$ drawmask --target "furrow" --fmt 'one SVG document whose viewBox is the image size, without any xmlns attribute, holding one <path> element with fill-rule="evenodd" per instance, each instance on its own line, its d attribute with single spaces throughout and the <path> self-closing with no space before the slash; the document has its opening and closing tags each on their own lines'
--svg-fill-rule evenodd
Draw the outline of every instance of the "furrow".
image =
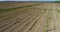
<svg viewBox="0 0 60 32">
<path fill-rule="evenodd" d="M 40 26 L 41 21 L 41 17 L 45 15 L 43 14 L 47 12 L 45 11 L 36 21 L 27 31 L 24 32 L 37 32 L 37 31 Z"/>
<path fill-rule="evenodd" d="M 30 20 L 33 22 L 31 22 L 26 25 L 20 30 L 17 32 L 24 32 L 28 31 L 29 28 L 32 27 L 32 26 L 36 21 L 42 14 L 38 16 L 33 20 Z"/>
<path fill-rule="evenodd" d="M 27 15 L 30 15 L 31 14 L 23 15 L 23 16 L 20 16 L 9 21 L 9 20 L 7 22 L 4 22 L 0 24 L 0 30 L 3 27 L 7 26 L 8 25 L 15 22 L 17 20 L 17 21 L 21 19 L 22 20 L 21 18 L 24 18 L 27 17 Z M 18 19 L 18 20 L 17 20 Z"/>
<path fill-rule="evenodd" d="M 20 19 L 14 22 L 7 26 L 2 28 L 1 30 L 5 30 L 11 26 L 12 26 L 20 22 L 23 22 L 20 20 L 25 20 L 24 18 L 27 18 L 25 19 L 29 18 L 30 17 L 26 17 L 28 18 L 25 17 L 21 19 Z"/>
<path fill-rule="evenodd" d="M 5 31 L 3 32 L 10 32 L 20 25 L 23 25 L 24 23 L 28 23 L 27 20 L 29 20 L 32 16 L 33 18 L 33 13 L 30 17 L 29 15 L 27 19 L 26 17 L 23 21 L 22 19 L 22 22 L 18 22 L 14 25 L 9 28 Z"/>
<path fill-rule="evenodd" d="M 3 23 L 9 22 L 9 20 L 14 18 L 15 16 L 15 18 L 19 16 L 19 15 L 22 16 L 23 16 L 23 13 L 22 15 L 18 14 L 17 14 L 12 17 L 8 19 L 4 20 L 0 22 L 0 25 Z M 32 12 L 26 13 L 28 14 L 33 12 L 35 11 L 30 11 Z M 27 14 L 24 14 L 24 16 L 25 15 Z"/>
</svg>

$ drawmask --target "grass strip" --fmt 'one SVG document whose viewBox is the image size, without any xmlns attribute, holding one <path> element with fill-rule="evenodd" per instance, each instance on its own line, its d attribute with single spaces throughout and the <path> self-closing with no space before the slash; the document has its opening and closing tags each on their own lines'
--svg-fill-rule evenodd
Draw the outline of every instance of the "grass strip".
<svg viewBox="0 0 60 32">
<path fill-rule="evenodd" d="M 55 10 L 59 13 L 60 13 L 60 10 Z"/>
<path fill-rule="evenodd" d="M 23 8 L 35 6 L 40 4 L 36 4 L 34 5 L 24 6 L 18 7 L 10 8 L 2 9 L 1 7 L 0 12 L 0 13 L 13 10 L 21 8 Z"/>
</svg>

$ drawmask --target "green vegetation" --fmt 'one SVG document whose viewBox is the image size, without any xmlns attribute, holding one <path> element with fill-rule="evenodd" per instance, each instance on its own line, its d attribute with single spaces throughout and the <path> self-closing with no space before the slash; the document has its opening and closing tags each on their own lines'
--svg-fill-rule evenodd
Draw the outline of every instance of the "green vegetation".
<svg viewBox="0 0 60 32">
<path fill-rule="evenodd" d="M 0 5 L 6 4 L 17 3 L 15 2 L 10 2 L 6 1 L 8 2 L 0 2 Z"/>
<path fill-rule="evenodd" d="M 4 8 L 0 8 L 0 13 L 8 11 L 10 11 L 21 8 L 31 7 L 36 5 L 40 5 L 39 4 L 35 4 L 35 5 L 23 6 L 19 7 L 9 8 L 2 9 Z"/>
<path fill-rule="evenodd" d="M 60 10 L 57 10 L 58 13 L 60 13 Z"/>
<path fill-rule="evenodd" d="M 44 11 L 47 11 L 47 9 L 44 9 Z"/>
<path fill-rule="evenodd" d="M 46 22 L 45 32 L 47 32 L 49 26 L 48 25 L 48 18 Z"/>
<path fill-rule="evenodd" d="M 55 3 L 60 3 L 60 1 L 55 1 Z"/>
<path fill-rule="evenodd" d="M 48 32 L 49 27 L 49 23 L 48 23 L 51 15 L 48 13 L 47 17 L 46 20 L 47 18 L 46 22 L 45 31 L 43 32 Z"/>
</svg>

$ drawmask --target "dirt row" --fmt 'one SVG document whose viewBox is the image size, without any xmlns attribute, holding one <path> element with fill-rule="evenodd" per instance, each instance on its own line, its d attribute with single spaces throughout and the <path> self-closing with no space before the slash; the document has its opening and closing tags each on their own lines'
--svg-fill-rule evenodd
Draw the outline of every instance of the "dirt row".
<svg viewBox="0 0 60 32">
<path fill-rule="evenodd" d="M 11 13 L 9 12 L 8 14 L 5 14 L 5 15 L 4 14 L 1 14 L 1 16 L 0 16 L 1 20 L 0 20 L 0 32 L 28 32 L 29 31 L 29 32 L 35 32 L 35 30 L 37 31 L 37 29 L 41 26 L 37 24 L 40 24 L 40 20 L 39 20 L 41 16 L 43 15 L 43 13 L 45 13 L 45 11 L 43 10 L 40 11 L 40 9 L 37 9 L 37 8 L 41 8 L 39 6 L 35 6 L 31 8 L 28 8 L 28 9 L 27 8 L 26 9 L 24 8 L 24 10 L 23 9 L 20 10 L 20 9 L 18 11 L 15 11 Z M 37 27 L 35 27 L 36 25 Z M 33 28 L 34 26 L 35 28 Z M 34 9 L 34 8 L 36 8 Z M 36 23 L 36 22 L 38 22 Z M 33 8 L 33 9 L 32 9 Z M 35 29 L 36 28 L 36 29 Z M 24 30 L 24 31 L 23 31 Z"/>
<path fill-rule="evenodd" d="M 5 13 L 2 13 L 0 16 L 0 32 L 60 32 L 59 30 L 60 30 L 60 23 L 59 25 L 60 21 L 59 23 L 60 19 L 59 21 L 60 17 L 60 14 L 55 10 L 59 8 L 54 8 L 58 6 L 56 6 L 56 3 L 41 3 L 44 5 L 40 6 L 42 5 L 38 5 L 30 7 L 17 9 L 16 10 Z M 56 29 L 57 27 L 58 29 Z"/>
</svg>

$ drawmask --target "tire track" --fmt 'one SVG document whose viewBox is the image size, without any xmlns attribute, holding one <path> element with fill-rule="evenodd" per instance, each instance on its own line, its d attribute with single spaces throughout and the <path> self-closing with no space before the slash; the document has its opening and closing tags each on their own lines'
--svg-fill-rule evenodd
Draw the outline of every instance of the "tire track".
<svg viewBox="0 0 60 32">
<path fill-rule="evenodd" d="M 37 31 L 40 26 L 41 21 L 41 17 L 42 19 L 44 15 L 47 11 L 45 11 L 36 21 L 28 30 L 28 31 L 25 32 L 37 32 Z M 42 27 L 43 27 L 43 26 L 42 25 Z M 40 29 L 41 29 L 42 28 L 40 28 Z"/>
<path fill-rule="evenodd" d="M 7 18 L 7 22 L 3 21 L 5 22 L 0 23 L 0 28 L 1 26 L 2 24 L 2 26 L 7 24 L 8 23 L 13 21 L 13 18 L 12 21 L 8 21 L 11 19 L 8 20 Z M 31 13 L 25 14 L 27 15 L 35 12 L 37 11 L 33 11 Z M 16 18 L 15 19 L 22 17 L 20 16 Z M 23 14 L 22 16 L 24 16 Z"/>
<path fill-rule="evenodd" d="M 37 18 L 36 17 L 33 21 L 32 19 L 33 22 L 27 24 L 27 26 L 25 26 L 20 30 L 17 32 L 27 32 L 34 24 L 35 22 L 36 24 L 36 20 L 38 20 L 41 15 L 43 15 L 42 13 L 39 17 L 38 15 Z"/>
<path fill-rule="evenodd" d="M 25 19 L 27 17 L 26 15 Z M 18 19 L 17 21 L 19 21 Z M 31 14 L 31 13 L 30 12 L 30 14 Z M 28 13 L 28 15 L 29 15 L 29 14 Z M 24 18 L 24 17 L 23 16 L 23 18 Z M 21 18 L 21 20 L 22 20 L 22 19 Z"/>
<path fill-rule="evenodd" d="M 20 21 L 19 20 L 23 20 L 24 19 L 20 19 L 10 24 L 10 26 L 9 25 L 7 26 L 2 28 L 2 30 L 6 30 L 8 26 L 10 27 L 11 26 L 16 24 L 17 23 L 22 22 Z M 26 18 L 26 17 L 24 17 L 22 18 Z M 27 17 L 27 19 L 28 18 L 30 17 Z M 5 27 L 6 29 L 4 29 Z"/>
<path fill-rule="evenodd" d="M 18 19 L 20 20 L 22 18 L 28 17 L 26 15 L 23 15 L 11 20 L 10 21 L 8 20 L 8 22 L 4 22 L 0 24 L 0 28 L 5 27 L 6 25 L 9 25 L 10 23 L 14 23 Z M 29 14 L 30 15 L 30 14 Z M 24 16 L 24 17 L 23 17 Z M 19 19 L 20 18 L 20 19 Z M 3 24 L 4 23 L 4 24 Z"/>
<path fill-rule="evenodd" d="M 20 21 L 19 20 L 17 22 L 15 22 L 16 23 L 11 26 L 12 28 L 14 28 L 14 26 L 18 25 L 19 23 L 23 22 L 23 20 L 26 20 L 29 19 L 32 15 L 30 15 L 29 17 L 26 18 L 26 17 L 24 19 L 20 19 Z M 5 28 L 4 30 L 6 30 Z M 10 27 L 9 27 L 10 28 Z"/>
<path fill-rule="evenodd" d="M 28 23 L 23 27 L 21 28 L 22 29 L 17 32 L 21 32 L 23 31 L 21 30 L 26 31 L 26 30 L 22 28 L 26 28 L 24 27 L 28 28 L 27 26 L 30 26 L 34 24 L 36 20 L 36 17 L 37 19 L 39 15 L 38 15 L 32 20 L 30 21 L 33 21 Z"/>
<path fill-rule="evenodd" d="M 17 29 L 16 30 L 14 30 L 14 32 L 17 32 Z M 22 28 L 21 27 L 18 29 L 19 30 L 19 29 L 22 29 L 24 26 Z M 31 21 L 34 19 L 31 19 Z M 35 18 L 34 18 L 35 19 Z M 29 20 L 30 21 L 30 20 Z M 29 22 L 30 23 L 30 22 Z M 27 24 L 28 25 L 28 24 Z M 13 32 L 13 31 L 12 31 Z"/>
<path fill-rule="evenodd" d="M 5 23 L 7 20 L 8 21 L 9 18 L 10 21 L 10 18 L 17 17 L 15 16 L 21 15 L 21 13 L 17 13 L 19 14 L 16 14 L 10 17 L 7 19 L 6 20 L 6 21 L 5 22 L 5 18 L 3 21 L 2 20 L 0 24 L 4 22 Z M 31 10 L 31 12 L 32 12 L 32 11 Z M 28 14 L 28 13 L 27 12 L 27 14 Z M 22 14 L 22 15 L 23 15 L 24 14 Z"/>
<path fill-rule="evenodd" d="M 34 16 L 32 14 L 30 17 L 23 20 L 21 21 L 23 22 L 20 22 L 15 25 L 11 27 L 9 28 L 11 29 L 7 29 L 7 30 L 3 32 L 8 32 L 6 31 L 10 32 L 19 26 L 22 26 L 23 24 L 26 25 L 23 23 L 28 23 L 27 20 L 28 20 L 32 17 Z M 15 27 L 14 28 L 14 26 L 15 26 Z M 13 29 L 12 30 L 12 28 L 13 28 Z"/>
<path fill-rule="evenodd" d="M 43 17 L 42 15 L 39 21 L 42 22 L 38 24 L 40 24 L 39 27 L 36 27 L 37 29 L 33 31 L 38 32 L 45 32 L 45 27 L 47 18 L 46 20 L 46 18 L 48 13 L 49 13 L 47 9 L 46 11 L 43 15 Z"/>
</svg>

